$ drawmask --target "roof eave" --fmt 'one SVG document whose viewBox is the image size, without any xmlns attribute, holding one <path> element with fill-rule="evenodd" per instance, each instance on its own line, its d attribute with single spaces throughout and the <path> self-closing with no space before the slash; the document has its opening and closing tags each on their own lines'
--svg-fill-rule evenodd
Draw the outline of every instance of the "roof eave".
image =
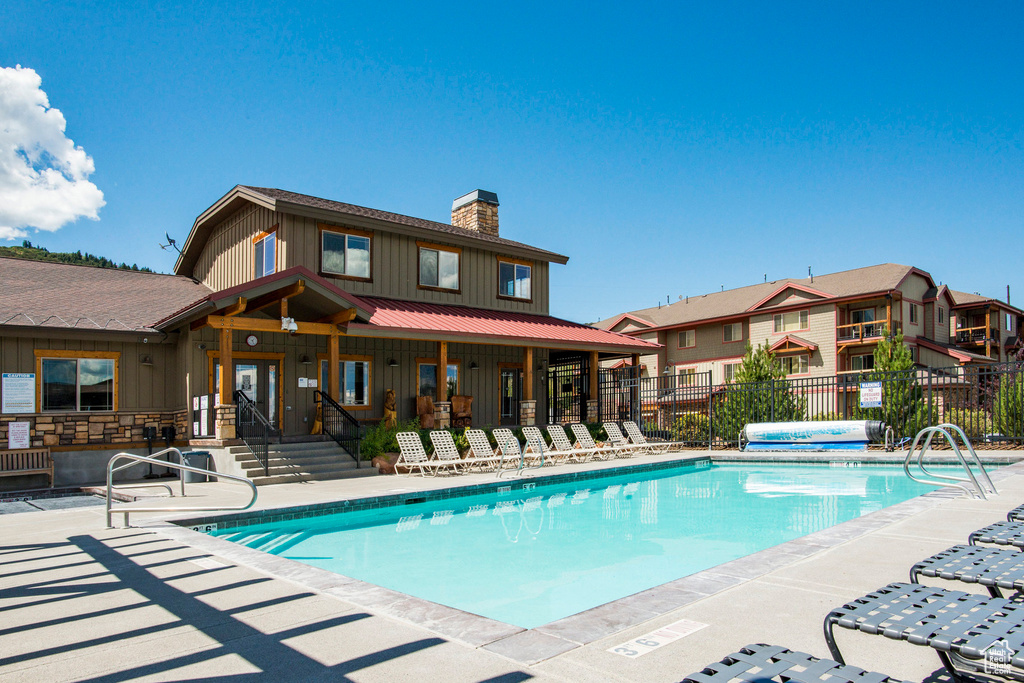
<svg viewBox="0 0 1024 683">
<path fill-rule="evenodd" d="M 175 274 L 182 275 L 184 270 L 193 268 L 198 257 L 198 253 L 205 244 L 205 234 L 201 244 L 197 243 L 198 236 L 205 227 L 219 222 L 225 214 L 235 210 L 238 202 L 248 201 L 264 207 L 271 210 L 275 210 L 276 200 L 261 194 L 246 186 L 236 185 L 196 218 L 188 236 L 182 248 L 173 270 Z"/>
</svg>

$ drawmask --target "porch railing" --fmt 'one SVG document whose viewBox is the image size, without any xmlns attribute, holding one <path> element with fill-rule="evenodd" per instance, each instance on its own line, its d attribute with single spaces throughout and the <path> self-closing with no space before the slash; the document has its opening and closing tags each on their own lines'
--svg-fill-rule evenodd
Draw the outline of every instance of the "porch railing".
<svg viewBox="0 0 1024 683">
<path fill-rule="evenodd" d="M 329 436 L 353 456 L 358 469 L 360 465 L 360 444 L 362 437 L 361 423 L 328 395 L 319 390 L 314 390 L 314 401 L 320 408 L 321 421 L 323 433 Z"/>
<path fill-rule="evenodd" d="M 259 410 L 254 402 L 242 391 L 236 390 L 233 395 L 236 406 L 236 436 L 243 441 L 258 462 L 263 466 L 265 475 L 269 475 L 269 443 L 270 437 L 274 430 L 270 422 Z"/>
<path fill-rule="evenodd" d="M 876 321 L 836 325 L 838 341 L 843 342 L 855 341 L 880 338 L 886 336 L 889 330 L 895 331 L 899 330 L 901 326 L 899 322 L 891 321 L 888 325 L 886 321 Z"/>
<path fill-rule="evenodd" d="M 1000 341 L 1000 334 L 998 329 L 994 328 L 987 328 L 983 326 L 978 327 L 962 328 L 958 328 L 956 332 L 956 339 L 958 344 L 972 343 L 981 344 L 990 341 L 997 343 Z"/>
</svg>

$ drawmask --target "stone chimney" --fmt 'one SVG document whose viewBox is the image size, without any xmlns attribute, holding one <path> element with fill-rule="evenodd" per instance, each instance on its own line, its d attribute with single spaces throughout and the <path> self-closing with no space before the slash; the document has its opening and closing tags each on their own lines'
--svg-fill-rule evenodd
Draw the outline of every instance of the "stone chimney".
<svg viewBox="0 0 1024 683">
<path fill-rule="evenodd" d="M 495 193 L 478 189 L 456 199 L 452 206 L 452 225 L 497 237 L 499 236 L 498 221 L 498 199 Z"/>
</svg>

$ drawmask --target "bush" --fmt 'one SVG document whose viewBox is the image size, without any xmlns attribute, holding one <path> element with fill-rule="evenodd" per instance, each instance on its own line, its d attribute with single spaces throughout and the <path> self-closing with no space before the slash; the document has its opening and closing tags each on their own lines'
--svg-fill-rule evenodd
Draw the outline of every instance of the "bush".
<svg viewBox="0 0 1024 683">
<path fill-rule="evenodd" d="M 809 420 L 816 421 L 839 421 L 843 419 L 843 418 L 833 411 L 821 413 L 811 416 Z"/>
<path fill-rule="evenodd" d="M 983 409 L 960 408 L 945 409 L 942 419 L 943 422 L 955 424 L 961 428 L 969 438 L 980 438 L 995 431 L 993 416 Z"/>
<path fill-rule="evenodd" d="M 672 428 L 671 439 L 675 441 L 696 442 L 706 442 L 708 435 L 708 416 L 704 413 L 692 412 L 694 413 L 687 413 L 675 420 Z"/>
<path fill-rule="evenodd" d="M 360 444 L 360 455 L 363 460 L 370 460 L 374 457 L 388 453 L 400 452 L 397 440 L 397 433 L 407 431 L 419 431 L 419 420 L 414 418 L 403 422 L 398 422 L 395 428 L 390 429 L 386 428 L 383 421 L 366 431 Z"/>
<path fill-rule="evenodd" d="M 1008 375 L 1003 378 L 996 392 L 993 404 L 993 420 L 996 431 L 1004 436 L 1019 437 L 1024 436 L 1024 372 L 1017 372 L 1014 376 Z"/>
</svg>

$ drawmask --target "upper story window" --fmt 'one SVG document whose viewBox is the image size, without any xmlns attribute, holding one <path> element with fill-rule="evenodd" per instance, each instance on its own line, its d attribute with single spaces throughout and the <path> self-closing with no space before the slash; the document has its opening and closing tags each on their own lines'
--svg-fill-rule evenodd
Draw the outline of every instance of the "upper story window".
<svg viewBox="0 0 1024 683">
<path fill-rule="evenodd" d="M 117 367 L 119 356 L 118 352 L 85 352 L 36 350 L 41 393 L 40 400 L 41 411 L 59 411 L 68 412 L 116 410 Z"/>
<path fill-rule="evenodd" d="M 499 258 L 498 265 L 499 286 L 498 297 L 528 300 L 532 299 L 531 281 L 532 277 L 532 266 L 528 263 L 517 261 L 507 261 Z"/>
<path fill-rule="evenodd" d="M 419 252 L 419 270 L 418 283 L 421 288 L 436 289 L 454 291 L 460 291 L 460 264 L 461 250 L 457 248 L 423 243 L 418 242 Z"/>
<path fill-rule="evenodd" d="M 809 366 L 809 357 L 806 355 L 799 355 L 797 356 L 785 356 L 778 359 L 786 376 L 801 374 L 807 374 Z"/>
<path fill-rule="evenodd" d="M 918 324 L 918 317 L 919 319 L 918 310 L 918 306 L 913 303 L 909 303 L 909 322 L 912 324 Z"/>
<path fill-rule="evenodd" d="M 944 324 L 945 320 L 945 312 L 944 308 L 940 307 L 938 307 L 938 323 L 940 324 Z"/>
<path fill-rule="evenodd" d="M 695 347 L 695 330 L 683 330 L 678 333 L 678 348 L 690 348 Z"/>
<path fill-rule="evenodd" d="M 367 281 L 371 281 L 371 233 L 353 230 L 344 230 L 327 226 L 321 226 L 321 270 L 322 274 Z"/>
<path fill-rule="evenodd" d="M 742 323 L 732 323 L 723 325 L 723 341 L 727 343 L 742 341 L 743 337 L 743 327 Z"/>
<path fill-rule="evenodd" d="M 809 328 L 809 315 L 807 310 L 801 311 L 792 311 L 773 315 L 773 332 L 778 333 L 805 330 Z"/>
<path fill-rule="evenodd" d="M 256 279 L 276 272 L 276 231 L 266 233 L 260 233 L 253 239 L 255 252 L 255 270 L 254 275 Z"/>
<path fill-rule="evenodd" d="M 1006 332 L 1014 332 L 1013 323 L 1013 315 L 1010 313 L 1006 313 Z"/>
</svg>

